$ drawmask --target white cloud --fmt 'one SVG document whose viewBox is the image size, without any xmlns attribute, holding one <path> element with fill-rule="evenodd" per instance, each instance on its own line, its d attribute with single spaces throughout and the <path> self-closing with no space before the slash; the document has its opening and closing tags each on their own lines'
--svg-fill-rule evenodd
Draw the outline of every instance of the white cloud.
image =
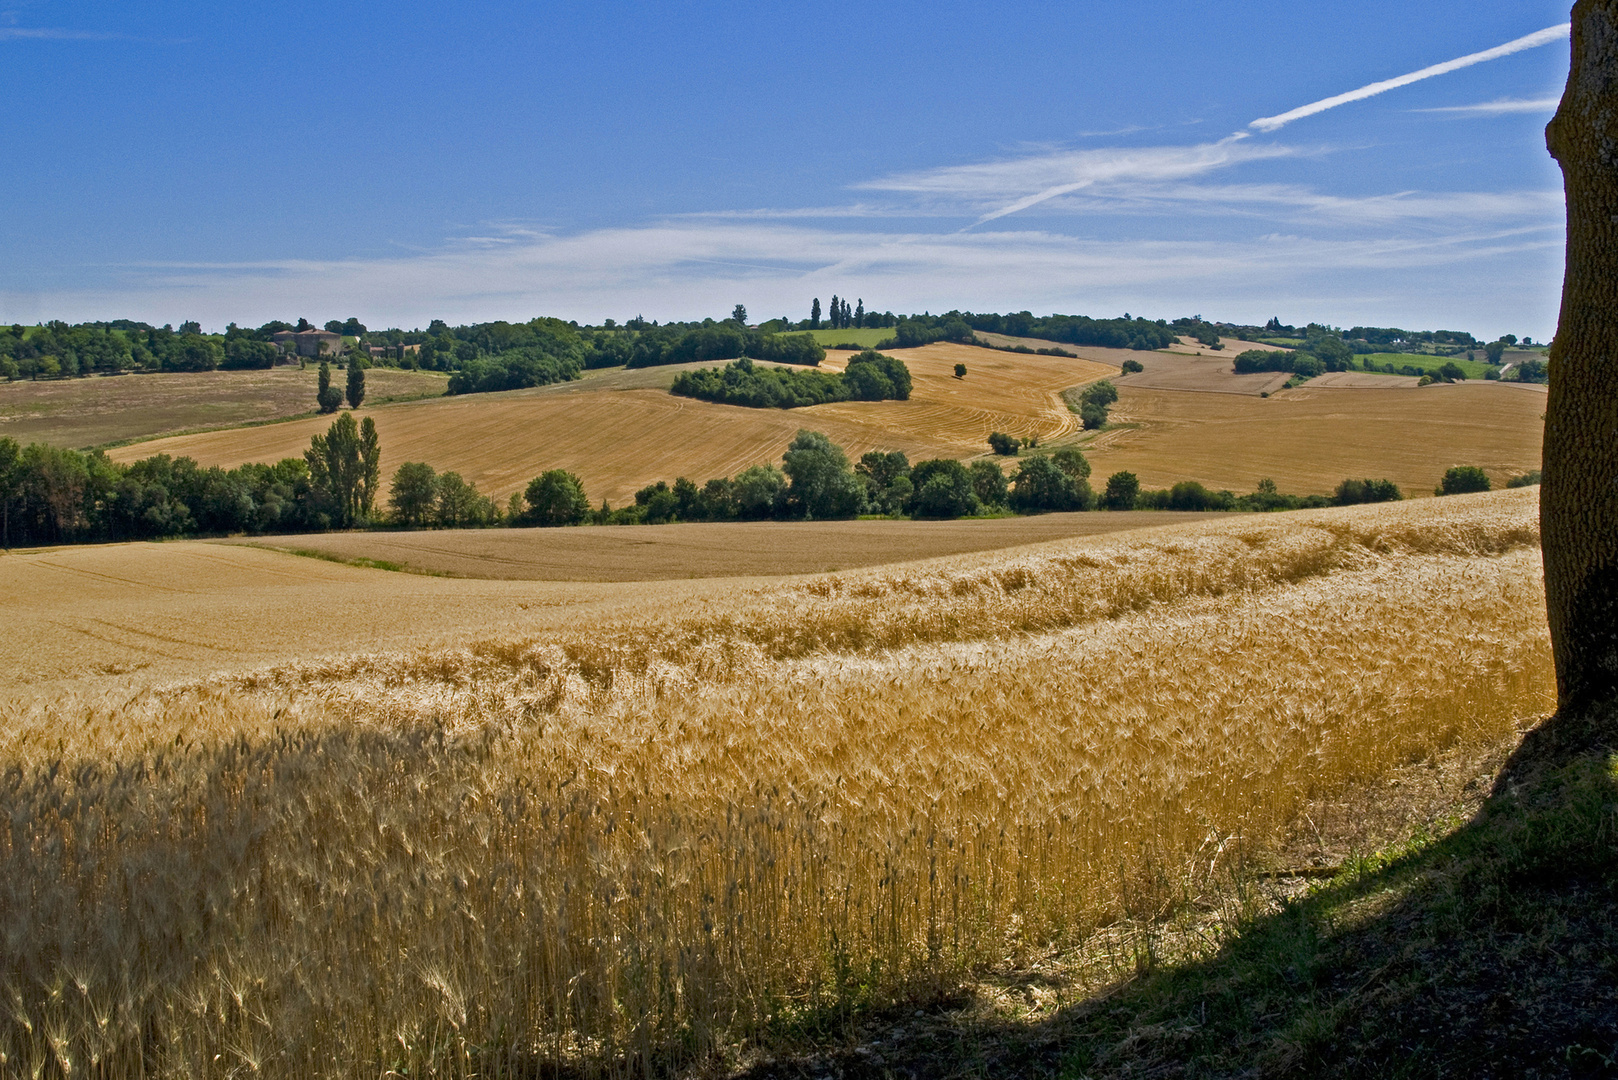
<svg viewBox="0 0 1618 1080">
<path fill-rule="evenodd" d="M 1498 99 L 1494 101 L 1467 105 L 1418 109 L 1411 112 L 1460 115 L 1465 116 L 1494 116 L 1511 114 L 1552 113 L 1559 107 L 1560 97 L 1548 97 L 1536 99 Z"/>
<path fill-rule="evenodd" d="M 427 255 L 378 259 L 129 268 L 120 283 L 96 291 L 0 296 L 0 320 L 41 309 L 66 319 L 130 317 L 165 323 L 193 317 L 211 326 L 305 316 L 321 320 L 355 314 L 370 325 L 420 326 L 436 316 L 455 322 L 554 314 L 587 321 L 608 317 L 688 318 L 707 312 L 722 314 L 739 300 L 760 316 L 803 313 L 813 295 L 852 294 L 873 307 L 898 311 L 948 308 L 1057 310 L 1101 314 L 1126 310 L 1169 316 L 1210 308 L 1235 318 L 1293 312 L 1343 321 L 1455 324 L 1548 336 L 1544 313 L 1554 311 L 1554 270 L 1562 235 L 1544 228 L 1458 231 L 1435 237 L 1323 240 L 1293 235 L 1226 241 L 1097 241 L 1028 230 L 965 234 L 887 233 L 760 223 L 677 222 L 559 236 L 521 234 L 507 244 L 458 245 Z M 1435 268 L 1465 266 L 1465 273 L 1433 274 Z"/>
<path fill-rule="evenodd" d="M 1279 222 L 1323 227 L 1358 227 L 1399 223 L 1513 221 L 1558 225 L 1562 218 L 1562 194 L 1554 191 L 1484 192 L 1405 192 L 1355 197 L 1326 194 L 1307 187 L 1275 184 L 1238 184 L 1216 185 L 1179 184 L 1175 185 L 1141 185 L 1115 192 L 1093 189 L 1082 194 L 1051 200 L 1045 213 L 1112 214 L 1124 213 L 1183 216 L 1193 214 L 1259 216 Z"/>
<path fill-rule="evenodd" d="M 895 175 L 858 184 L 856 188 L 908 194 L 934 203 L 951 204 L 978 215 L 977 224 L 982 224 L 1064 195 L 1093 188 L 1166 181 L 1194 177 L 1244 162 L 1291 156 L 1297 152 L 1285 146 L 1249 142 L 1239 135 L 1218 142 L 1194 145 L 1062 151 Z"/>
</svg>

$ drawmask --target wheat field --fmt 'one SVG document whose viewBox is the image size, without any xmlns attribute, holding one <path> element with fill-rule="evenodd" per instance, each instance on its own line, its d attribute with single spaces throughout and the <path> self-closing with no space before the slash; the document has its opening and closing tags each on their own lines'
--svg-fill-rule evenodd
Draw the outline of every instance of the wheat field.
<svg viewBox="0 0 1618 1080">
<path fill-rule="evenodd" d="M 800 579 L 643 594 L 643 603 L 556 619 L 539 634 L 467 629 L 452 641 L 400 635 L 390 647 L 68 699 L 52 695 L 8 705 L 0 733 L 0 1073 L 23 1076 L 186 1077 L 531 1076 L 557 1069 L 630 1076 L 670 1070 L 788 1031 L 823 1030 L 854 1010 L 924 998 L 982 967 L 1074 940 L 1121 917 L 1148 918 L 1195 897 L 1209 875 L 1261 855 L 1309 798 L 1458 742 L 1498 739 L 1550 705 L 1552 688 L 1537 552 L 1537 488 L 1412 503 L 1232 519 Z"/>
</svg>

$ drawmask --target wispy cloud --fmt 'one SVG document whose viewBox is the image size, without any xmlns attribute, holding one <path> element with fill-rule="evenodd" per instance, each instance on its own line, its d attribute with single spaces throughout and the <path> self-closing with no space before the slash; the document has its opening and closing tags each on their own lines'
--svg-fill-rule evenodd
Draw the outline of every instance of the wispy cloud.
<svg viewBox="0 0 1618 1080">
<path fill-rule="evenodd" d="M 1555 191 L 1483 192 L 1433 192 L 1411 191 L 1365 196 L 1339 196 L 1296 185 L 1264 184 L 1175 184 L 1171 185 L 1139 185 L 1116 191 L 1095 190 L 1052 200 L 1046 210 L 1047 214 L 1149 214 L 1182 218 L 1189 214 L 1238 214 L 1311 227 L 1358 227 L 1412 223 L 1455 223 L 1502 222 L 1536 223 L 1546 228 L 1561 225 L 1562 195 Z"/>
<path fill-rule="evenodd" d="M 367 323 L 417 325 L 423 312 L 455 321 L 563 311 L 576 318 L 685 317 L 701 311 L 726 311 L 739 300 L 762 314 L 798 313 L 812 296 L 845 293 L 894 310 L 964 306 L 1098 312 L 1130 310 L 1175 315 L 1203 303 L 1237 317 L 1261 318 L 1328 300 L 1335 317 L 1449 321 L 1471 315 L 1482 329 L 1538 326 L 1529 313 L 1554 309 L 1554 272 L 1523 274 L 1537 259 L 1553 270 L 1562 234 L 1546 227 L 1456 229 L 1436 235 L 1324 240 L 1295 234 L 1220 241 L 1097 241 L 1032 230 L 969 233 L 888 233 L 782 224 L 685 221 L 554 236 L 523 233 L 507 244 L 459 243 L 427 255 L 371 259 L 126 267 L 100 290 L 54 295 L 0 295 L 0 317 L 26 317 L 28 309 L 49 310 L 57 317 L 197 318 L 210 325 L 306 315 L 359 314 Z M 1463 266 L 1468 273 L 1437 276 L 1451 287 L 1427 285 L 1432 267 Z M 1548 280 L 1543 297 L 1521 282 Z M 1496 288 L 1487 281 L 1492 266 L 1503 276 Z"/>
<path fill-rule="evenodd" d="M 1348 92 L 1323 99 L 1275 116 L 1261 118 L 1251 122 L 1250 127 L 1266 133 L 1273 132 L 1293 122 L 1345 104 L 1362 100 L 1420 81 L 1561 40 L 1570 36 L 1571 23 L 1564 23 L 1525 36 L 1497 47 L 1464 56 L 1391 79 L 1376 82 Z"/>
<path fill-rule="evenodd" d="M 1294 155 L 1297 151 L 1285 146 L 1247 142 L 1235 137 L 1218 142 L 1187 146 L 1071 150 L 894 175 L 857 184 L 857 188 L 909 194 L 953 201 L 963 210 L 979 214 L 975 223 L 980 225 L 1055 198 L 1092 187 L 1157 182 L 1195 177 L 1241 162 Z"/>
<path fill-rule="evenodd" d="M 1499 99 L 1489 102 L 1457 106 L 1440 107 L 1409 110 L 1413 112 L 1472 116 L 1492 116 L 1512 114 L 1549 113 L 1559 108 L 1560 100 L 1557 96 L 1534 99 Z"/>
<path fill-rule="evenodd" d="M 115 40 L 124 36 L 119 34 L 73 30 L 61 28 L 36 28 L 5 26 L 0 26 L 0 41 L 9 40 Z"/>
</svg>

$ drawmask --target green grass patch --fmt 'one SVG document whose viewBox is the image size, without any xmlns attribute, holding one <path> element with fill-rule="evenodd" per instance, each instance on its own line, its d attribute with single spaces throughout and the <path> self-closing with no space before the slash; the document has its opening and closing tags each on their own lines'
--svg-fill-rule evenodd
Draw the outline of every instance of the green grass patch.
<svg viewBox="0 0 1618 1080">
<path fill-rule="evenodd" d="M 895 332 L 892 328 L 823 329 L 794 332 L 807 333 L 826 349 L 839 344 L 855 344 L 862 348 L 874 348 L 878 343 L 892 337 Z"/>
<path fill-rule="evenodd" d="M 1454 363 L 1466 373 L 1469 379 L 1482 379 L 1489 370 L 1499 370 L 1479 361 L 1469 361 L 1463 357 L 1448 357 L 1409 353 L 1375 353 L 1355 357 L 1355 365 L 1382 372 L 1384 365 L 1391 364 L 1396 368 L 1412 367 L 1429 374 L 1436 373 L 1445 363 Z"/>
<path fill-rule="evenodd" d="M 365 557 L 347 557 L 318 549 L 285 547 L 264 543 L 253 543 L 246 546 L 274 552 L 361 568 L 436 577 L 450 577 L 455 576 L 444 572 L 417 568 L 405 564 Z"/>
</svg>

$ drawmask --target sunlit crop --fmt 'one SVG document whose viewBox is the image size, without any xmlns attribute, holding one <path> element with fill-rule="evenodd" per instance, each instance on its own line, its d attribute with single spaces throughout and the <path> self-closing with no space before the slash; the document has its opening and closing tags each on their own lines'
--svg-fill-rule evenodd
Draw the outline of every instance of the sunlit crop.
<svg viewBox="0 0 1618 1080">
<path fill-rule="evenodd" d="M 7 716 L 0 742 L 0 1074 L 26 1076 L 534 1076 L 545 1062 L 633 1074 L 786 1028 L 816 1028 L 855 1008 L 922 996 L 986 965 L 1076 939 L 1121 916 L 1152 917 L 1216 869 L 1264 850 L 1308 799 L 1457 742 L 1499 738 L 1552 697 L 1532 490 L 1346 510 L 1235 518 L 1190 531 L 1128 535 L 809 579 L 560 634 L 311 662 L 94 703 L 39 704 Z"/>
</svg>

